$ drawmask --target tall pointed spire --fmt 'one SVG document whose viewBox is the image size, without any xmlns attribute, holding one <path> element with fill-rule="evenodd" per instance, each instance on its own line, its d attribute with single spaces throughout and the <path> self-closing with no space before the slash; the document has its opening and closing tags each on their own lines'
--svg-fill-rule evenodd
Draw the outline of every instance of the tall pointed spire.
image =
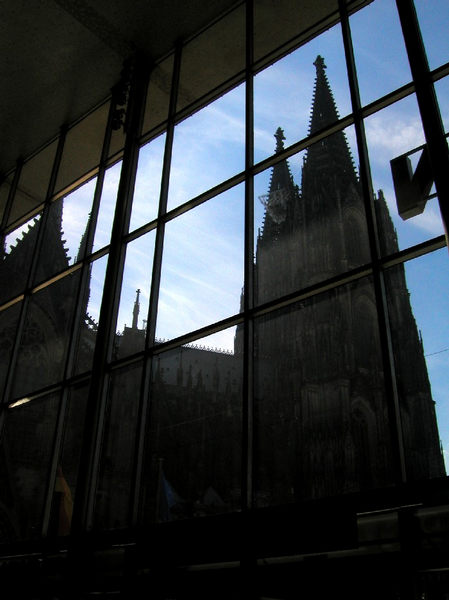
<svg viewBox="0 0 449 600">
<path fill-rule="evenodd" d="M 316 76 L 313 100 L 312 112 L 310 122 L 309 134 L 313 134 L 317 131 L 338 120 L 339 117 L 334 98 L 325 72 L 326 66 L 322 57 L 319 54 L 313 64 L 316 68 Z"/>
<path fill-rule="evenodd" d="M 325 138 L 309 147 L 302 171 L 302 195 L 311 197 L 319 189 L 330 191 L 332 187 L 331 180 L 336 177 L 341 191 L 349 185 L 357 185 L 357 175 L 346 137 L 342 130 Z M 328 80 L 325 71 L 326 66 L 323 58 L 319 54 L 314 62 L 316 69 L 316 76 L 310 122 L 309 134 L 312 134 L 336 122 L 339 116 Z M 313 185 L 314 192 L 310 187 Z"/>
<path fill-rule="evenodd" d="M 282 160 L 275 165 L 272 170 L 268 194 L 259 197 L 260 201 L 265 205 L 265 213 L 263 231 L 260 238 L 276 239 L 282 225 L 286 220 L 288 215 L 291 211 L 294 200 L 298 194 L 298 189 L 294 182 L 287 160 Z M 284 150 L 284 142 L 285 138 L 283 129 L 278 127 L 274 135 L 276 142 L 275 152 L 278 154 Z"/>
<path fill-rule="evenodd" d="M 137 329 L 138 325 L 138 318 L 140 310 L 140 304 L 139 299 L 141 291 L 142 290 L 138 289 L 136 291 L 136 298 L 133 309 L 133 314 L 132 327 L 133 329 Z"/>
</svg>

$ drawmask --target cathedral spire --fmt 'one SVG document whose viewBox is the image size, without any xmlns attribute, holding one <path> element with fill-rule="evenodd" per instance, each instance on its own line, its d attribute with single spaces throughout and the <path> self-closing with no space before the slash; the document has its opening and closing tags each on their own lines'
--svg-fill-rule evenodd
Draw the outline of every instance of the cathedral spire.
<svg viewBox="0 0 449 600">
<path fill-rule="evenodd" d="M 323 58 L 319 54 L 313 64 L 316 68 L 316 75 L 312 109 L 311 117 L 310 121 L 309 134 L 313 134 L 317 131 L 338 120 L 339 117 L 334 98 L 325 72 L 326 66 Z"/>
<path fill-rule="evenodd" d="M 140 304 L 139 299 L 141 291 L 142 290 L 138 289 L 136 291 L 136 298 L 133 309 L 133 314 L 132 327 L 133 329 L 137 329 L 138 323 L 138 318 L 140 310 Z"/>
</svg>

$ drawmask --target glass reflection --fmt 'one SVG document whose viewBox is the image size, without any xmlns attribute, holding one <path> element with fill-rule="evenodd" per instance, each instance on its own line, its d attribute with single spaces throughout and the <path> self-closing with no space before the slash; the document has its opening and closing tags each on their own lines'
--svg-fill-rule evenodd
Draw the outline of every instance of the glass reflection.
<svg viewBox="0 0 449 600">
<path fill-rule="evenodd" d="M 5 177 L 2 181 L 0 185 L 0 224 L 4 217 L 4 212 L 6 208 L 7 203 L 14 175 L 15 174 L 10 174 L 9 176 Z"/>
<path fill-rule="evenodd" d="M 127 247 L 122 286 L 116 330 L 114 353 L 114 358 L 120 358 L 142 350 L 145 344 L 146 326 L 148 312 L 155 237 L 155 231 L 152 231 L 129 243 Z"/>
<path fill-rule="evenodd" d="M 245 6 L 241 5 L 231 11 L 191 40 L 183 49 L 177 104 L 178 111 L 235 77 L 237 73 L 243 73 L 245 66 Z M 208 10 L 206 5 L 203 10 Z"/>
<path fill-rule="evenodd" d="M 447 32 L 449 29 L 449 6 L 446 0 L 434 0 L 430 3 L 426 0 L 415 0 L 414 2 L 425 47 L 430 69 L 434 69 L 449 61 L 449 51 L 447 43 Z"/>
<path fill-rule="evenodd" d="M 158 338 L 172 338 L 229 316 L 239 311 L 240 295 L 243 282 L 243 246 L 244 188 L 240 185 L 210 200 L 167 223 L 165 231 L 165 236 L 156 334 Z"/>
<path fill-rule="evenodd" d="M 97 333 L 103 289 L 108 257 L 106 255 L 92 263 L 88 270 L 81 295 L 80 320 L 78 327 L 75 360 L 75 373 L 78 374 L 89 370 L 91 366 Z"/>
<path fill-rule="evenodd" d="M 164 134 L 153 140 L 140 149 L 137 172 L 134 189 L 133 204 L 130 225 L 130 232 L 157 217 L 158 211 L 161 179 L 166 136 Z"/>
<path fill-rule="evenodd" d="M 9 365 L 11 358 L 15 340 L 16 330 L 22 304 L 19 302 L 7 309 L 0 312 L 0 396 L 2 394 L 8 372 Z"/>
<path fill-rule="evenodd" d="M 112 373 L 109 383 L 106 417 L 95 509 L 95 526 L 101 529 L 123 528 L 127 526 L 130 512 L 131 490 L 135 452 L 137 439 L 137 430 L 139 411 L 139 399 L 142 365 L 139 363 Z"/>
<path fill-rule="evenodd" d="M 85 415 L 87 403 L 88 386 L 84 384 L 70 389 L 65 411 L 64 432 L 57 469 L 52 501 L 48 535 L 59 536 L 64 536 L 70 533 L 71 524 L 76 487 L 83 436 Z"/>
<path fill-rule="evenodd" d="M 166 120 L 168 116 L 168 111 L 174 59 L 172 55 L 155 66 L 151 73 L 147 94 L 142 132 L 143 135 Z"/>
<path fill-rule="evenodd" d="M 314 2 L 310 1 L 304 2 L 299 6 L 297 2 L 290 0 L 276 0 L 276 2 L 254 2 L 254 56 L 257 61 L 283 46 L 288 46 L 294 40 L 307 38 L 311 36 L 311 32 L 316 32 L 322 30 L 324 22 L 329 22 L 330 17 L 333 23 L 337 20 L 338 0 L 327 0 L 320 2 Z"/>
<path fill-rule="evenodd" d="M 35 246 L 39 232 L 41 215 L 38 215 L 23 224 L 5 237 L 4 253 L 0 261 L 0 304 L 11 298 L 23 292 L 28 281 L 29 272 L 35 249 Z"/>
<path fill-rule="evenodd" d="M 68 345 L 79 282 L 79 273 L 73 273 L 32 295 L 28 307 L 17 360 L 14 376 L 13 397 L 20 397 L 26 393 L 57 382 L 62 378 L 66 364 Z"/>
<path fill-rule="evenodd" d="M 395 355 L 397 384 L 401 411 L 407 470 L 411 481 L 433 477 L 443 477 L 446 473 L 443 459 L 449 459 L 449 440 L 447 425 L 449 418 L 449 404 L 447 398 L 449 363 L 449 351 L 447 341 L 449 337 L 449 325 L 446 317 L 449 307 L 447 292 L 449 272 L 447 248 L 387 270 L 385 279 L 389 303 L 389 314 L 392 333 L 393 350 Z M 440 434 L 437 425 L 437 415 L 440 422 Z"/>
<path fill-rule="evenodd" d="M 245 86 L 240 85 L 176 126 L 174 136 L 168 200 L 168 210 L 172 209 L 236 174 L 244 170 L 245 138 L 244 111 L 245 107 Z"/>
<path fill-rule="evenodd" d="M 105 173 L 96 228 L 93 248 L 93 252 L 109 244 L 111 235 L 118 189 L 120 178 L 122 161 L 120 161 L 108 169 Z"/>
<path fill-rule="evenodd" d="M 106 102 L 74 126 L 68 131 L 64 144 L 64 148 L 56 182 L 55 191 L 59 191 L 71 184 L 84 175 L 92 171 L 99 163 L 105 135 L 105 132 L 109 109 L 109 102 Z"/>
<path fill-rule="evenodd" d="M 393 166 L 391 161 L 405 154 L 409 155 L 412 173 L 422 152 L 418 147 L 425 143 L 424 135 L 415 96 L 413 95 L 390 106 L 365 119 L 365 128 L 370 160 L 373 188 L 377 192 L 374 197 L 382 252 L 387 255 L 422 242 L 444 233 L 438 206 L 436 199 L 429 200 L 421 214 L 417 214 L 411 218 L 401 218 L 398 211 L 397 201 L 392 172 Z"/>
<path fill-rule="evenodd" d="M 369 249 L 363 196 L 348 141 L 354 137 L 354 129 L 350 128 L 326 138 L 288 160 L 280 161 L 271 169 L 256 176 L 254 181 L 255 199 L 255 220 L 257 235 L 255 242 L 255 302 L 261 303 L 309 286 L 369 261 Z M 278 128 L 275 135 L 277 153 L 282 151 L 285 137 L 282 129 Z M 312 115 L 318 111 L 315 103 Z"/>
<path fill-rule="evenodd" d="M 394 480 L 390 433 L 374 292 L 371 281 L 360 280 L 257 320 L 255 324 L 255 408 L 257 505 L 263 506 L 324 497 L 388 485 Z"/>
<path fill-rule="evenodd" d="M 35 283 L 43 281 L 64 270 L 70 265 L 82 260 L 86 249 L 90 212 L 94 195 L 96 182 L 96 177 L 65 197 L 57 200 L 50 206 L 35 276 Z"/>
<path fill-rule="evenodd" d="M 391 0 L 376 0 L 350 17 L 350 23 L 361 99 L 363 104 L 367 104 L 407 83 L 412 79 L 395 2 Z"/>
<path fill-rule="evenodd" d="M 286 134 L 286 147 L 326 126 L 330 125 L 351 110 L 349 91 L 343 45 L 340 26 L 336 26 L 311 41 L 259 73 L 254 77 L 254 149 L 255 163 L 273 154 L 272 134 L 278 127 L 282 127 Z M 312 124 L 311 97 L 318 109 L 322 103 L 326 104 L 323 122 L 315 118 Z M 328 66 L 332 87 L 332 93 L 325 70 Z"/>
<path fill-rule="evenodd" d="M 41 538 L 43 507 L 47 490 L 49 469 L 59 405 L 59 398 L 56 394 L 39 399 L 27 402 L 9 409 L 6 414 L 5 427 L 0 450 L 1 455 L 0 466 L 0 497 L 2 510 L 0 532 L 1 543 Z"/>
<path fill-rule="evenodd" d="M 240 477 L 242 357 L 237 353 L 220 349 L 223 338 L 235 337 L 234 329 L 154 357 L 150 396 L 151 410 L 148 437 L 144 507 L 145 521 L 159 522 L 228 512 L 240 508 Z"/>
<path fill-rule="evenodd" d="M 437 98 L 439 104 L 440 112 L 442 120 L 445 133 L 449 135 L 449 76 L 435 82 L 435 90 Z"/>
<path fill-rule="evenodd" d="M 56 151 L 57 142 L 53 142 L 31 159 L 23 165 L 10 214 L 8 220 L 8 224 L 12 223 L 18 219 L 36 209 L 45 201 L 47 195 L 51 172 Z"/>
</svg>

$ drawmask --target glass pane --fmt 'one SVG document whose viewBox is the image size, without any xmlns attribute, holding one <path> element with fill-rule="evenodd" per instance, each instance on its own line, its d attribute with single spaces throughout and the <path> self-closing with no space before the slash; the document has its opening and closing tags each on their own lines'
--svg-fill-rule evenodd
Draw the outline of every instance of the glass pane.
<svg viewBox="0 0 449 600">
<path fill-rule="evenodd" d="M 84 424 L 87 403 L 88 385 L 82 385 L 70 389 L 66 410 L 64 428 L 64 434 L 58 464 L 52 503 L 48 535 L 66 536 L 70 533 L 71 522 L 77 482 L 81 449 L 83 438 Z"/>
<path fill-rule="evenodd" d="M 370 280 L 360 280 L 259 319 L 255 323 L 255 357 L 256 496 L 259 507 L 337 495 L 388 485 L 393 482 L 393 465 L 390 434 L 374 290 Z"/>
<path fill-rule="evenodd" d="M 87 282 L 82 292 L 80 313 L 81 315 L 78 331 L 78 338 L 76 347 L 75 366 L 75 373 L 78 374 L 89 370 L 91 366 L 96 339 L 101 304 L 108 256 L 106 255 L 92 263 L 89 270 Z"/>
<path fill-rule="evenodd" d="M 440 112 L 443 123 L 444 130 L 447 135 L 449 132 L 449 76 L 440 80 L 435 83 L 435 90 L 437 98 L 439 104 Z"/>
<path fill-rule="evenodd" d="M 19 397 L 34 390 L 56 383 L 63 377 L 75 303 L 79 284 L 79 272 L 67 276 L 33 295 L 29 303 L 14 376 L 14 397 Z"/>
<path fill-rule="evenodd" d="M 381 249 L 384 254 L 393 253 L 437 236 L 443 234 L 443 228 L 436 199 L 428 201 L 423 212 L 406 219 L 400 217 L 396 200 L 397 196 L 393 181 L 391 160 L 410 152 L 425 143 L 424 135 L 415 96 L 413 95 L 390 106 L 376 113 L 365 120 L 365 126 L 375 198 L 375 204 L 381 239 Z M 410 155 L 412 173 L 416 169 L 416 165 L 422 151 L 420 150 Z M 410 201 L 413 209 L 415 200 L 406 187 L 405 200 Z M 401 182 L 407 183 L 407 179 L 401 176 Z"/>
<path fill-rule="evenodd" d="M 449 50 L 447 40 L 447 33 L 449 29 L 449 5 L 447 0 L 416 0 L 414 2 L 425 47 L 430 68 L 434 69 L 449 61 Z"/>
<path fill-rule="evenodd" d="M 120 180 L 121 168 L 122 162 L 120 161 L 108 169 L 105 173 L 95 234 L 93 249 L 94 252 L 103 247 L 109 244 L 111 235 L 114 216 L 118 189 Z"/>
<path fill-rule="evenodd" d="M 142 133 L 145 134 L 158 125 L 165 121 L 168 116 L 168 111 L 172 78 L 173 61 L 173 55 L 155 66 L 151 73 L 147 96 Z"/>
<path fill-rule="evenodd" d="M 255 243 L 255 302 L 261 303 L 309 286 L 369 261 L 369 249 L 363 197 L 348 140 L 354 141 L 354 130 L 350 128 L 326 138 L 288 160 L 281 161 L 272 168 L 256 176 L 254 181 L 256 238 Z M 283 132 L 279 128 L 276 134 L 278 152 L 283 149 Z"/>
<path fill-rule="evenodd" d="M 183 51 L 177 105 L 178 111 L 232 78 L 238 73 L 243 71 L 245 67 L 245 6 L 241 5 L 207 29 L 186 45 Z"/>
<path fill-rule="evenodd" d="M 14 172 L 8 176 L 4 178 L 0 185 L 0 224 L 4 217 L 4 213 L 8 199 L 14 175 Z"/>
<path fill-rule="evenodd" d="M 4 503 L 9 509 L 8 514 L 3 511 L 1 533 L 3 538 L 1 543 L 40 538 L 43 512 L 56 423 L 59 405 L 59 399 L 56 394 L 41 399 L 21 404 L 7 410 L 1 449 L 0 472 L 0 494 Z"/>
<path fill-rule="evenodd" d="M 0 262 L 0 304 L 24 291 L 27 283 L 29 271 L 34 253 L 35 246 L 39 231 L 40 223 L 39 225 L 40 215 L 28 221 L 6 236 L 5 241 L 5 254 Z"/>
<path fill-rule="evenodd" d="M 32 211 L 45 201 L 48 190 L 49 182 L 57 147 L 56 140 L 23 165 L 13 203 L 11 212 L 8 223 L 12 223 L 24 215 Z"/>
<path fill-rule="evenodd" d="M 146 455 L 144 490 L 144 518 L 145 522 L 166 521 L 228 512 L 240 509 L 241 416 L 242 357 L 231 351 L 224 351 L 217 349 L 224 344 L 223 337 L 233 339 L 236 333 L 234 328 L 154 358 L 150 399 L 151 407 Z"/>
<path fill-rule="evenodd" d="M 1 397 L 6 380 L 10 361 L 15 340 L 16 330 L 18 320 L 21 308 L 21 303 L 16 303 L 8 309 L 0 312 L 0 397 Z"/>
<path fill-rule="evenodd" d="M 163 134 L 144 146 L 140 149 L 137 172 L 136 176 L 130 226 L 131 231 L 155 219 L 158 213 L 161 180 L 166 136 Z"/>
<path fill-rule="evenodd" d="M 446 248 L 386 271 L 386 278 L 399 397 L 403 427 L 407 469 L 410 479 L 417 480 L 446 475 L 444 458 L 449 465 L 449 403 L 447 395 L 449 380 L 449 326 L 447 317 L 449 306 L 447 291 L 449 280 L 449 260 Z M 441 428 L 438 432 L 437 416 Z"/>
<path fill-rule="evenodd" d="M 243 184 L 226 192 L 174 219 L 166 224 L 156 334 L 158 338 L 173 338 L 239 312 L 241 289 L 243 284 L 244 206 L 244 193 Z"/>
<path fill-rule="evenodd" d="M 55 191 L 59 191 L 72 183 L 98 166 L 104 141 L 105 131 L 109 109 L 109 102 L 101 106 L 81 121 L 68 131 L 65 142 L 60 167 L 59 167 Z"/>
<path fill-rule="evenodd" d="M 399 20 L 394 0 L 376 0 L 350 17 L 350 23 L 361 98 L 363 104 L 367 104 L 411 81 L 411 75 Z"/>
<path fill-rule="evenodd" d="M 300 5 L 294 0 L 276 0 L 276 2 L 254 2 L 254 9 L 254 53 L 256 61 L 295 38 L 301 41 L 305 36 L 310 37 L 313 33 L 323 29 L 329 23 L 333 24 L 337 18 L 338 2 L 334 0 L 321 0 L 317 2 L 310 0 L 303 1 Z"/>
<path fill-rule="evenodd" d="M 245 146 L 245 126 L 244 119 L 245 97 L 245 87 L 241 85 L 204 108 L 176 126 L 174 137 L 168 201 L 168 208 L 172 209 L 236 174 L 244 170 Z"/>
<path fill-rule="evenodd" d="M 95 178 L 68 195 L 55 201 L 50 207 L 36 273 L 35 281 L 40 282 L 65 269 L 70 265 L 82 259 L 87 241 L 87 228 L 96 182 Z"/>
<path fill-rule="evenodd" d="M 139 397 L 141 381 L 142 366 L 139 362 L 111 374 L 108 391 L 108 401 L 101 457 L 95 509 L 95 527 L 99 529 L 116 529 L 128 526 L 129 522 L 131 491 L 136 444 L 138 435 Z"/>
<path fill-rule="evenodd" d="M 284 130 L 287 146 L 337 121 L 340 115 L 343 116 L 351 111 L 351 107 L 343 45 L 340 26 L 338 25 L 322 34 L 258 74 L 254 79 L 254 147 L 255 163 L 273 154 L 272 136 L 279 126 Z"/>
<path fill-rule="evenodd" d="M 152 272 L 155 237 L 155 231 L 152 231 L 127 245 L 126 257 L 124 270 L 116 331 L 114 354 L 117 359 L 137 352 L 144 349 Z"/>
</svg>

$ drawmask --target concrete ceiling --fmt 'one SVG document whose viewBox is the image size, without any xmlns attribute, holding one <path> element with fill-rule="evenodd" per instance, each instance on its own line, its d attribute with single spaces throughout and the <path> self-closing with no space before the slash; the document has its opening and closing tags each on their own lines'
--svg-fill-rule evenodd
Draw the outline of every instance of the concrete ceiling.
<svg viewBox="0 0 449 600">
<path fill-rule="evenodd" d="M 5 173 L 13 167 L 18 157 L 26 157 L 47 141 L 55 136 L 63 123 L 69 123 L 78 118 L 104 99 L 118 79 L 124 59 L 137 49 L 143 52 L 151 62 L 167 54 L 178 39 L 188 38 L 235 4 L 236 0 L 104 0 L 0 0 L 0 77 L 2 84 L 0 99 L 0 128 L 2 139 L 2 148 L 0 154 L 0 173 Z"/>
</svg>

